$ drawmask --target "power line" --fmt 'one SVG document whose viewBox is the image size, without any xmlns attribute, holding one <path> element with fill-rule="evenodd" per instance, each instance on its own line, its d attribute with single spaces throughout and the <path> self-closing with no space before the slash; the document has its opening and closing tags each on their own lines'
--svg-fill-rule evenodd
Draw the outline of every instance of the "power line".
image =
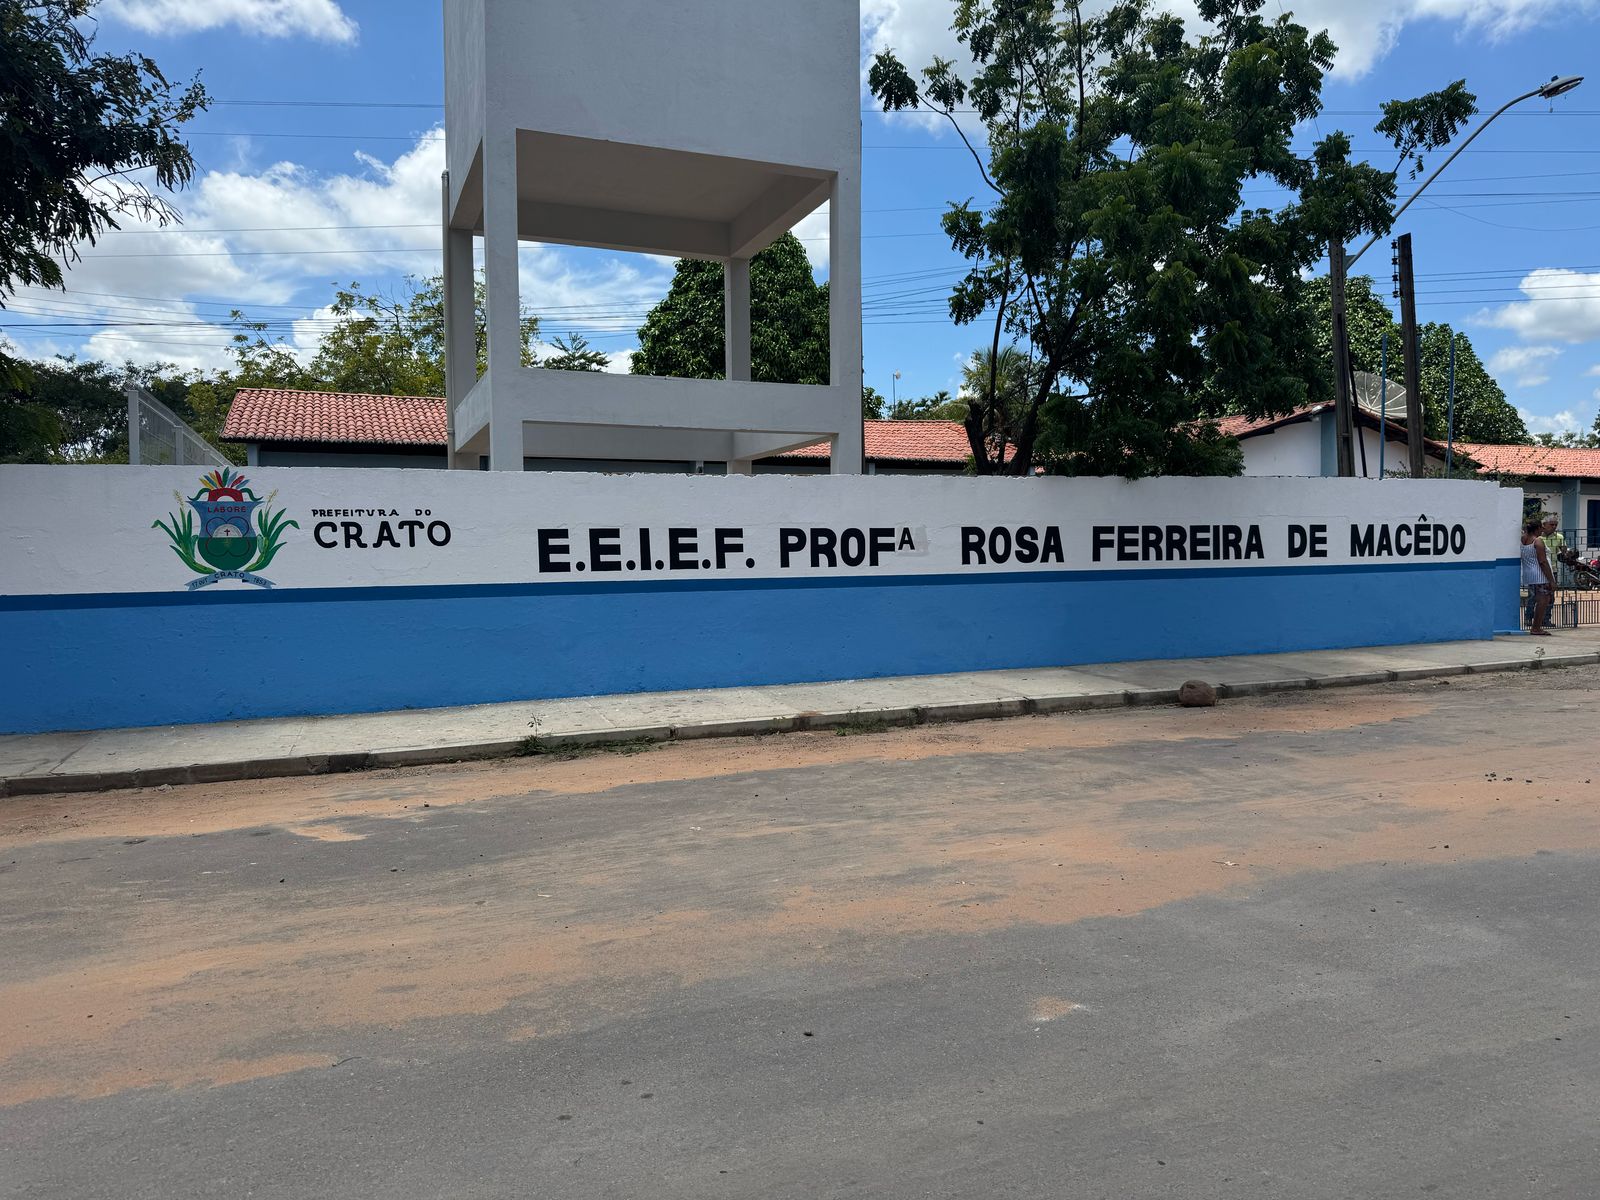
<svg viewBox="0 0 1600 1200">
<path fill-rule="evenodd" d="M 348 100 L 255 99 L 231 99 L 214 99 L 209 103 L 214 107 L 336 108 L 387 110 L 425 110 L 444 111 L 444 102 L 411 102 Z M 1600 116 L 1600 110 L 1564 109 L 1550 111 L 1518 110 L 1507 115 L 1525 118 L 1557 116 Z M 1382 109 L 1324 109 L 1319 112 L 1319 116 L 1377 117 L 1382 115 Z M 897 112 L 885 112 L 880 108 L 868 107 L 860 110 L 863 114 L 884 115 L 934 115 L 925 110 L 901 110 Z M 952 110 L 959 115 L 976 115 L 977 110 L 964 108 Z"/>
<path fill-rule="evenodd" d="M 152 258 L 247 257 L 378 254 L 433 254 L 441 251 L 438 244 L 430 246 L 409 248 L 401 247 L 371 247 L 255 250 L 119 252 L 106 254 L 94 253 L 80 255 L 76 261 Z M 900 239 L 947 236 L 941 229 L 923 232 L 875 234 L 862 234 L 862 240 Z M 796 239 L 805 242 L 828 241 L 825 235 Z"/>
</svg>

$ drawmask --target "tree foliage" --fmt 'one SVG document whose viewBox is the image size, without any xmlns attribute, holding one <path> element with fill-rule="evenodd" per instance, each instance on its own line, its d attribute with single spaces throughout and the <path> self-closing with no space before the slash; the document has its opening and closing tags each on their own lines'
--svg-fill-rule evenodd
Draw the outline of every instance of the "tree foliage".
<svg viewBox="0 0 1600 1200">
<path fill-rule="evenodd" d="M 445 389 L 445 325 L 442 275 L 422 279 L 407 277 L 399 291 L 386 295 L 367 291 L 357 282 L 337 288 L 329 313 L 333 323 L 320 339 L 307 367 L 299 371 L 294 357 L 281 341 L 267 343 L 259 334 L 261 328 L 235 314 L 236 323 L 258 334 L 235 354 L 241 377 L 275 373 L 304 380 L 299 384 L 242 383 L 238 386 L 304 386 L 323 390 L 381 394 L 443 396 Z M 538 319 L 525 309 L 520 316 L 521 355 L 524 366 L 537 365 Z M 475 279 L 475 323 L 478 371 L 484 370 L 487 350 L 483 278 Z"/>
<path fill-rule="evenodd" d="M 1303 276 L 1332 242 L 1389 227 L 1397 173 L 1352 161 L 1349 136 L 1329 131 L 1306 157 L 1292 147 L 1296 127 L 1320 113 L 1322 80 L 1334 61 L 1335 44 L 1284 17 L 1264 18 L 1262 0 L 1199 0 L 1204 32 L 1192 37 L 1180 19 L 1141 0 L 1122 0 L 1105 8 L 1047 0 L 957 0 L 953 28 L 972 59 L 969 72 L 938 58 L 915 79 L 890 50 L 875 56 L 868 82 L 885 109 L 923 108 L 943 115 L 965 141 L 964 106 L 977 110 L 987 152 L 968 142 L 987 199 L 952 204 L 942 225 L 970 267 L 951 295 L 950 313 L 959 325 L 986 319 L 990 372 L 971 395 L 966 427 L 978 472 L 1030 472 L 1039 461 L 1060 472 L 1084 474 L 1216 473 L 1237 470 L 1237 452 L 1202 419 L 1236 403 L 1261 413 L 1286 411 L 1327 392 L 1304 325 L 1292 319 L 1304 292 Z M 1407 161 L 1448 139 L 1473 110 L 1474 99 L 1459 82 L 1432 95 L 1386 107 L 1380 129 Z M 998 368 L 1002 348 L 1015 343 L 1037 366 L 1020 409 L 1003 393 Z M 1247 187 L 1288 191 L 1290 201 L 1275 209 L 1249 205 Z"/>
<path fill-rule="evenodd" d="M 1581 433 L 1575 430 L 1570 430 L 1559 433 L 1541 433 L 1532 436 L 1532 443 L 1542 446 L 1560 448 L 1592 449 L 1600 448 L 1600 417 L 1589 433 Z"/>
<path fill-rule="evenodd" d="M 751 259 L 751 374 L 753 381 L 827 385 L 830 377 L 830 321 L 828 284 L 817 284 L 801 241 L 789 232 Z M 633 374 L 704 379 L 724 378 L 726 341 L 722 265 L 715 261 L 679 260 L 668 295 L 651 309 L 638 333 L 640 345 L 632 357 Z M 862 417 L 876 420 L 884 415 L 885 400 L 874 388 L 863 387 Z"/>
<path fill-rule="evenodd" d="M 1522 419 L 1476 353 L 1468 336 L 1443 323 L 1430 322 L 1420 327 L 1420 371 L 1425 434 L 1443 440 L 1447 434 L 1450 340 L 1456 341 L 1454 436 L 1459 441 L 1505 444 L 1527 443 L 1530 439 Z M 1401 328 L 1382 299 L 1375 293 L 1371 277 L 1359 276 L 1346 280 L 1347 333 L 1353 370 L 1380 376 L 1383 365 L 1383 338 L 1388 335 L 1387 371 L 1391 382 L 1403 379 Z M 1306 287 L 1300 319 L 1311 325 L 1319 369 L 1332 376 L 1332 336 L 1329 280 L 1324 276 L 1311 280 Z"/>
<path fill-rule="evenodd" d="M 830 375 L 828 287 L 816 282 L 802 243 L 789 232 L 751 259 L 751 375 L 755 381 L 826 385 Z M 640 344 L 631 361 L 633 374 L 720 380 L 724 376 L 725 338 L 722 265 L 711 260 L 680 260 L 667 296 L 652 308 L 638 334 Z"/>
<path fill-rule="evenodd" d="M 180 88 L 169 81 L 152 59 L 138 53 L 118 56 L 94 53 L 93 0 L 0 0 L 0 180 L 0 308 L 19 286 L 61 288 L 62 262 L 76 261 L 81 243 L 93 244 L 104 230 L 118 228 L 118 216 L 166 224 L 178 215 L 157 189 L 172 190 L 189 183 L 194 169 L 189 147 L 178 137 L 178 128 L 207 106 L 207 95 L 198 80 Z M 19 366 L 0 353 L 0 374 L 14 374 Z"/>
<path fill-rule="evenodd" d="M 218 403 L 214 385 L 198 372 L 184 372 L 169 364 L 123 364 L 120 368 L 98 361 L 62 357 L 30 364 L 18 379 L 0 389 L 0 462 L 53 463 L 127 463 L 129 452 L 126 387 L 134 384 L 146 390 L 222 452 L 242 462 L 242 447 L 222 445 L 220 436 L 227 409 Z"/>
<path fill-rule="evenodd" d="M 967 413 L 967 402 L 963 399 L 952 396 L 948 390 L 940 390 L 932 395 L 923 397 L 902 399 L 893 405 L 887 415 L 893 420 L 948 420 L 963 421 Z"/>
<path fill-rule="evenodd" d="M 268 323 L 234 310 L 229 367 L 215 372 L 182 372 L 168 364 L 114 366 L 68 359 L 36 364 L 0 388 L 0 462 L 125 462 L 128 450 L 125 385 L 138 382 L 230 459 L 242 461 L 243 447 L 222 441 L 221 434 L 233 397 L 243 388 L 299 389 L 405 395 L 442 395 L 444 390 L 444 326 L 442 280 L 408 278 L 398 294 L 382 295 L 365 290 L 359 283 L 336 287 L 327 329 L 309 354 Z M 556 342 L 556 354 L 544 364 L 562 369 L 602 370 L 606 357 L 576 337 L 570 343 Z M 537 363 L 538 320 L 525 311 L 521 323 L 524 364 Z M 480 278 L 477 328 L 478 368 L 482 370 L 486 351 Z"/>
<path fill-rule="evenodd" d="M 552 343 L 553 352 L 538 364 L 546 369 L 591 372 L 604 372 L 609 362 L 609 357 L 604 352 L 590 346 L 585 336 L 579 332 L 566 336 L 557 336 Z"/>
</svg>

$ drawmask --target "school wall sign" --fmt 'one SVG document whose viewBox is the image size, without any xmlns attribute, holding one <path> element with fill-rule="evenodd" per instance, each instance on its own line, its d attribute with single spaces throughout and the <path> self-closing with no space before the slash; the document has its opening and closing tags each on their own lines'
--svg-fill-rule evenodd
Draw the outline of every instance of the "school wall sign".
<svg viewBox="0 0 1600 1200">
<path fill-rule="evenodd" d="M 0 467 L 0 628 L 31 694 L 0 699 L 0 732 L 442 705 L 567 695 L 1481 637 L 1516 624 L 1514 567 L 1520 493 L 1474 482 L 1291 479 L 1023 480 L 893 477 L 671 477 L 270 468 L 199 476 L 184 468 Z"/>
</svg>

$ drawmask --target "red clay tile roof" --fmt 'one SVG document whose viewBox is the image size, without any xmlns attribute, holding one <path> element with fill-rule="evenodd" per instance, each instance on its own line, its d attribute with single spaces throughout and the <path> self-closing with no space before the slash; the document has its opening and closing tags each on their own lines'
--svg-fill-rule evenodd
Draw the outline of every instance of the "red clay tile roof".
<svg viewBox="0 0 1600 1200">
<path fill-rule="evenodd" d="M 864 421 L 865 456 L 871 461 L 963 464 L 972 456 L 964 426 L 957 421 L 869 420 Z M 824 442 L 802 447 L 774 457 L 785 459 L 827 460 L 830 456 L 828 444 Z"/>
<path fill-rule="evenodd" d="M 240 389 L 233 402 L 222 435 L 224 439 L 239 441 L 444 446 L 446 439 L 446 402 L 438 397 L 409 397 L 269 389 Z M 868 458 L 876 461 L 963 464 L 970 456 L 965 430 L 958 421 L 865 421 L 865 444 Z M 825 442 L 790 451 L 781 458 L 826 460 L 830 455 Z"/>
<path fill-rule="evenodd" d="M 1547 447 L 1534 445 L 1504 445 L 1457 443 L 1457 450 L 1469 456 L 1478 463 L 1483 473 L 1533 477 L 1537 476 L 1600 479 L 1600 450 L 1590 449 Z"/>
<path fill-rule="evenodd" d="M 1228 416 L 1218 419 L 1217 426 L 1222 433 L 1239 438 L 1267 432 L 1286 424 L 1305 419 L 1332 406 L 1325 403 L 1301 408 L 1280 416 L 1253 417 L 1241 415 Z"/>
<path fill-rule="evenodd" d="M 222 434 L 223 439 L 258 442 L 315 442 L 442 446 L 446 443 L 446 403 L 443 398 L 394 396 L 267 389 L 240 389 L 232 404 Z"/>
</svg>

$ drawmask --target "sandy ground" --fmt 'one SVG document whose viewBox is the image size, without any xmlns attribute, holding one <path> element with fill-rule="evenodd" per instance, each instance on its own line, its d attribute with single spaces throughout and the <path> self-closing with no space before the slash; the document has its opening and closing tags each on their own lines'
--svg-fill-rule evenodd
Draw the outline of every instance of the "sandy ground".
<svg viewBox="0 0 1600 1200">
<path fill-rule="evenodd" d="M 815 734 L 677 744 L 641 752 L 0 802 L 0 885 L 9 897 L 0 930 L 0 1105 L 225 1085 L 333 1066 L 387 1038 L 469 1037 L 515 1043 L 600 1028 L 704 982 L 838 962 L 870 980 L 877 949 L 913 939 L 1136 914 L 1195 897 L 1239 895 L 1273 881 L 1364 864 L 1441 866 L 1549 851 L 1600 852 L 1600 763 L 1588 738 L 1600 670 L 1582 669 L 1280 695 L 1202 710 L 1146 709 L 853 734 Z M 1070 1018 L 1075 997 L 1041 993 L 1030 1002 L 1037 1023 Z"/>
</svg>

